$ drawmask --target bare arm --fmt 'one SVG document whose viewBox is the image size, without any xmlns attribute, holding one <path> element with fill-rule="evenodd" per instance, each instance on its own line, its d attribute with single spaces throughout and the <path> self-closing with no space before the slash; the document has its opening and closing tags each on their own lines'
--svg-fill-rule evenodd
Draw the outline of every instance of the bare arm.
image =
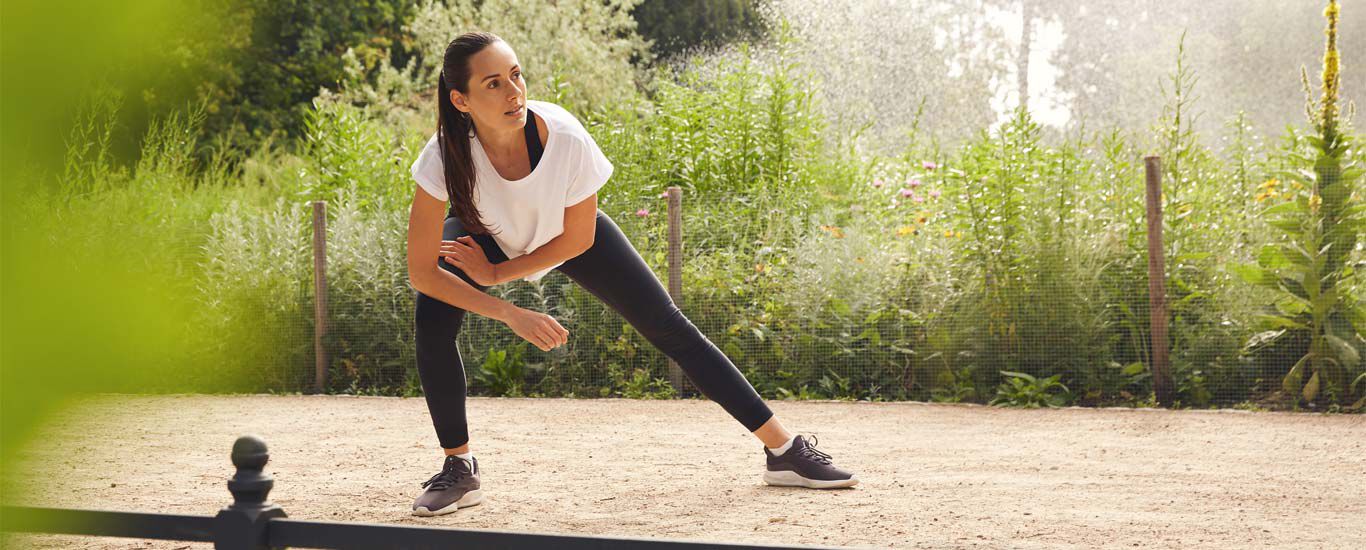
<svg viewBox="0 0 1366 550">
<path fill-rule="evenodd" d="M 575 257 L 581 254 L 592 246 L 596 227 L 597 200 L 595 194 L 580 202 L 565 209 L 564 222 L 564 230 L 561 234 L 527 254 L 494 265 L 496 284 L 509 282 Z"/>
<path fill-rule="evenodd" d="M 445 213 L 445 203 L 417 187 L 411 209 L 408 229 L 407 258 L 410 285 L 418 291 L 453 306 L 491 318 L 506 322 L 517 306 L 480 291 L 456 275 L 441 268 L 437 262 Z"/>
<path fill-rule="evenodd" d="M 458 276 L 441 268 L 438 263 L 446 203 L 433 197 L 419 187 L 414 190 L 415 194 L 410 212 L 407 259 L 410 284 L 421 293 L 456 307 L 501 321 L 517 334 L 544 351 L 567 343 L 568 332 L 552 316 L 518 307 L 511 303 L 486 294 L 468 283 Z"/>
</svg>

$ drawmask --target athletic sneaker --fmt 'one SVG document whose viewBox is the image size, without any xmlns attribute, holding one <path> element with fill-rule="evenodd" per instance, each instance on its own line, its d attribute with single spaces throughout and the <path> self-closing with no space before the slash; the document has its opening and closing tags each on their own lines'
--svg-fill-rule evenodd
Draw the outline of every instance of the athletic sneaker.
<svg viewBox="0 0 1366 550">
<path fill-rule="evenodd" d="M 445 460 L 442 471 L 420 485 L 427 490 L 417 498 L 413 506 L 413 516 L 435 516 L 453 512 L 460 508 L 479 504 L 482 500 L 477 459 L 473 457 L 468 461 L 454 455 L 448 455 Z"/>
<path fill-rule="evenodd" d="M 831 456 L 814 448 L 817 441 L 814 435 L 809 444 L 803 436 L 797 435 L 789 449 L 781 455 L 776 455 L 765 446 L 764 451 L 767 458 L 767 464 L 763 479 L 766 484 L 778 486 L 794 486 L 821 489 L 849 487 L 856 485 L 858 481 L 854 474 L 832 466 Z"/>
</svg>

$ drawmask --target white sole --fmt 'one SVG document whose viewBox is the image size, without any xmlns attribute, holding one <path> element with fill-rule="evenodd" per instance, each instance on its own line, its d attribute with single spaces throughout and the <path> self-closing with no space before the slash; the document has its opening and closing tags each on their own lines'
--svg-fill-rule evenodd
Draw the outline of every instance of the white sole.
<svg viewBox="0 0 1366 550">
<path fill-rule="evenodd" d="M 857 475 L 845 480 L 819 480 L 806 478 L 794 471 L 786 470 L 784 471 L 764 471 L 763 481 L 769 485 L 778 486 L 789 486 L 822 489 L 851 487 L 858 484 Z"/>
<path fill-rule="evenodd" d="M 483 498 L 482 492 L 479 488 L 466 493 L 462 498 L 442 508 L 432 511 L 424 506 L 419 506 L 413 510 L 413 515 L 427 517 L 441 515 L 453 512 L 460 508 L 472 506 L 476 505 L 482 502 Z"/>
</svg>

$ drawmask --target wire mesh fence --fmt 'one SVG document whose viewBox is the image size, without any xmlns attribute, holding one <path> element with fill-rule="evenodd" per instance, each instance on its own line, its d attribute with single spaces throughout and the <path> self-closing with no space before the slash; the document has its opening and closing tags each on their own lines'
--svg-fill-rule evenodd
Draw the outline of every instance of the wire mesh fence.
<svg viewBox="0 0 1366 550">
<path fill-rule="evenodd" d="M 951 171 L 939 179 L 926 178 L 917 196 L 936 196 L 927 203 L 896 192 L 890 202 L 858 196 L 865 191 L 852 185 L 847 197 L 732 194 L 682 198 L 681 206 L 681 294 L 674 298 L 686 316 L 717 346 L 765 397 L 970 402 L 1028 406 L 1071 405 L 1157 405 L 1167 379 L 1165 404 L 1180 406 L 1285 406 L 1288 374 L 1310 345 L 1309 335 L 1282 327 L 1270 330 L 1258 320 L 1278 306 L 1271 292 L 1229 274 L 1231 266 L 1255 260 L 1255 248 L 1211 252 L 1182 250 L 1194 240 L 1167 223 L 1165 281 L 1151 288 L 1143 178 L 1134 167 L 1122 192 L 1064 196 L 1077 203 L 1038 211 L 1011 224 L 999 219 L 1011 213 L 979 211 L 1010 206 L 971 200 Z M 496 320 L 467 314 L 456 344 L 473 395 L 667 398 L 696 394 L 688 383 L 680 384 L 668 360 L 615 312 L 557 270 L 540 280 L 492 286 L 489 295 L 553 316 L 571 332 L 567 345 L 543 352 Z M 328 214 L 326 331 L 318 343 L 325 352 L 326 392 L 414 395 L 421 393 L 413 345 L 414 296 L 404 270 L 405 219 L 396 212 L 364 215 L 340 205 Z M 275 219 L 285 225 L 295 245 L 263 281 L 287 281 L 285 295 L 254 296 L 229 308 L 250 319 L 250 329 L 226 331 L 236 339 L 223 343 L 236 359 L 252 363 L 255 391 L 315 391 L 320 381 L 316 367 L 310 205 L 280 206 Z M 660 196 L 603 199 L 599 207 L 616 221 L 664 286 L 669 284 L 668 202 Z M 1322 380 L 1311 406 L 1351 405 L 1362 389 L 1347 369 L 1340 378 Z M 1169 361 L 1156 370 L 1151 289 L 1164 285 Z M 277 259 L 277 253 L 257 251 L 259 257 Z M 240 238 L 239 247 L 263 241 Z"/>
</svg>

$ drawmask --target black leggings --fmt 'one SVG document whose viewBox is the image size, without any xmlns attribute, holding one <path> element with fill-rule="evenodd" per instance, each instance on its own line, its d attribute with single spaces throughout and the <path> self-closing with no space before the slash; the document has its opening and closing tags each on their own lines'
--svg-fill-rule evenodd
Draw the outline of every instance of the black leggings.
<svg viewBox="0 0 1366 550">
<path fill-rule="evenodd" d="M 695 386 L 752 432 L 772 418 L 772 412 L 732 362 L 683 315 L 658 279 L 612 219 L 599 209 L 596 215 L 595 240 L 591 248 L 556 268 L 616 311 L 658 349 L 677 362 Z M 418 292 L 415 304 L 416 360 L 423 390 L 441 447 L 451 449 L 465 444 L 469 441 L 465 405 L 467 389 L 464 365 L 455 342 L 467 311 Z M 490 262 L 495 264 L 509 260 L 490 235 L 472 235 Z M 444 220 L 443 241 L 468 234 L 454 215 Z M 488 288 L 474 282 L 456 266 L 440 260 L 439 265 L 483 292 Z"/>
</svg>

